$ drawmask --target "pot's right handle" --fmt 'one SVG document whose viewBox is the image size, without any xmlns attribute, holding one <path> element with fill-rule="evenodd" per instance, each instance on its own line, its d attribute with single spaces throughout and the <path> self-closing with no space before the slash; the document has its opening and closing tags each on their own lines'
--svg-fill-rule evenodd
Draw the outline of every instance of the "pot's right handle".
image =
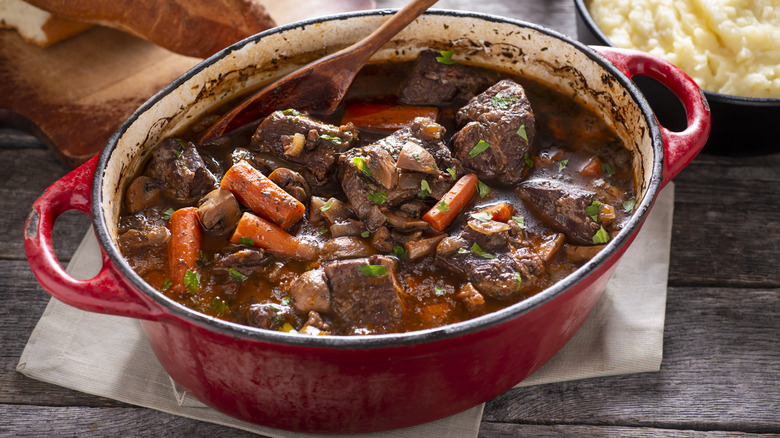
<svg viewBox="0 0 780 438">
<path fill-rule="evenodd" d="M 686 113 L 687 123 L 686 129 L 680 132 L 672 132 L 661 125 L 661 131 L 665 146 L 664 154 L 665 160 L 663 171 L 663 185 L 665 185 L 694 159 L 706 142 L 710 133 L 711 121 L 709 106 L 700 88 L 686 73 L 673 64 L 663 59 L 641 51 L 600 46 L 591 47 L 603 55 L 630 78 L 636 75 L 645 75 L 657 80 L 673 92 L 682 103 Z"/>
<path fill-rule="evenodd" d="M 91 184 L 99 157 L 95 157 L 51 185 L 34 204 L 26 222 L 24 236 L 25 251 L 33 273 L 46 291 L 64 303 L 87 311 L 139 318 L 156 320 L 165 314 L 160 306 L 129 283 L 114 266 L 105 252 L 101 250 L 103 268 L 93 279 L 83 280 L 75 279 L 64 270 L 56 258 L 52 244 L 52 229 L 57 218 L 66 211 L 76 210 L 89 215 L 92 198 Z"/>
</svg>

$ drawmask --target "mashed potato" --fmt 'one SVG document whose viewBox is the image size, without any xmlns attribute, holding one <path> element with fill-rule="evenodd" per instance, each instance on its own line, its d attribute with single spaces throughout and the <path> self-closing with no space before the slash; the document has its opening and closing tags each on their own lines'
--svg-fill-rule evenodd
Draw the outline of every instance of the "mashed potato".
<svg viewBox="0 0 780 438">
<path fill-rule="evenodd" d="M 666 59 L 683 69 L 704 89 L 725 94 L 750 97 L 780 97 L 780 0 L 590 0 L 589 10 L 595 22 L 615 46 L 642 50 Z"/>
</svg>

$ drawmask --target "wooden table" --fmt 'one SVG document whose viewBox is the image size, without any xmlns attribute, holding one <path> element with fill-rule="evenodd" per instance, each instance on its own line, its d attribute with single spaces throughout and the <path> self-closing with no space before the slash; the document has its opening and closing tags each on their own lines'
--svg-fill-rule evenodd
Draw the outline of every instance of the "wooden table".
<svg viewBox="0 0 780 438">
<path fill-rule="evenodd" d="M 480 437 L 529 436 L 571 436 L 712 437 L 762 434 L 780 436 L 780 188 L 780 154 L 751 157 L 724 157 L 702 153 L 676 179 L 676 194 L 663 358 L 660 372 L 593 379 L 511 390 L 487 403 L 480 431 Z M 18 359 L 49 298 L 31 275 L 23 250 L 22 229 L 31 205 L 46 187 L 69 171 L 38 140 L 16 131 L 0 130 L 0 237 L 0 404 L 0 436 L 255 436 L 248 433 L 116 402 L 29 379 L 15 371 Z M 440 0 L 438 8 L 469 9 L 533 21 L 572 36 L 576 35 L 573 3 L 568 0 L 489 0 L 482 2 L 459 0 Z M 71 212 L 60 218 L 54 232 L 55 249 L 63 264 L 69 260 L 90 223 L 83 215 Z M 399 7 L 403 0 L 377 0 L 378 7 Z M 774 148 L 780 151 L 780 138 Z"/>
</svg>

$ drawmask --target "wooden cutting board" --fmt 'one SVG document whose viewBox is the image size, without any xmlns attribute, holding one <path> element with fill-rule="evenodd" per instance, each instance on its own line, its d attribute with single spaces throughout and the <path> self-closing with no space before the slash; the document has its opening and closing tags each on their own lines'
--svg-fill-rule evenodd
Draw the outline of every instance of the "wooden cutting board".
<svg viewBox="0 0 780 438">
<path fill-rule="evenodd" d="M 82 34 L 44 49 L 25 42 L 15 31 L 0 30 L 0 127 L 9 127 L 32 133 L 53 150 L 62 161 L 74 168 L 101 151 L 111 135 L 132 112 L 155 93 L 201 60 L 179 55 L 137 38 L 113 29 L 96 27 Z M 308 0 L 303 8 L 299 2 L 277 1 L 266 7 L 278 24 L 347 11 L 369 9 L 374 7 L 374 0 Z"/>
</svg>

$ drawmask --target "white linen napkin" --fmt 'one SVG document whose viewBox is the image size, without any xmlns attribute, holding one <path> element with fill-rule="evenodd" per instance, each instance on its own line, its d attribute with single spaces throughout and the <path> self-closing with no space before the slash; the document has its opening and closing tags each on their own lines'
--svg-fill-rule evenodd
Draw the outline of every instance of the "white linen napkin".
<svg viewBox="0 0 780 438">
<path fill-rule="evenodd" d="M 18 371 L 32 378 L 88 393 L 189 418 L 211 422 L 277 438 L 318 437 L 314 434 L 297 434 L 242 422 L 208 408 L 179 388 L 159 365 L 137 320 L 81 311 L 52 299 L 30 337 L 17 366 Z M 673 187 L 670 183 L 660 194 L 641 231 L 622 259 L 597 306 L 570 342 L 551 360 L 535 373 L 517 386 L 524 386 L 601 376 L 658 371 L 661 361 L 673 207 Z M 399 438 L 414 437 L 477 437 L 484 404 L 450 417 L 419 426 L 380 433 L 383 437 Z M 91 278 L 99 271 L 101 262 L 98 242 L 90 229 L 68 265 L 68 272 L 76 278 Z M 352 437 L 376 437 L 380 434 L 352 435 Z"/>
</svg>

